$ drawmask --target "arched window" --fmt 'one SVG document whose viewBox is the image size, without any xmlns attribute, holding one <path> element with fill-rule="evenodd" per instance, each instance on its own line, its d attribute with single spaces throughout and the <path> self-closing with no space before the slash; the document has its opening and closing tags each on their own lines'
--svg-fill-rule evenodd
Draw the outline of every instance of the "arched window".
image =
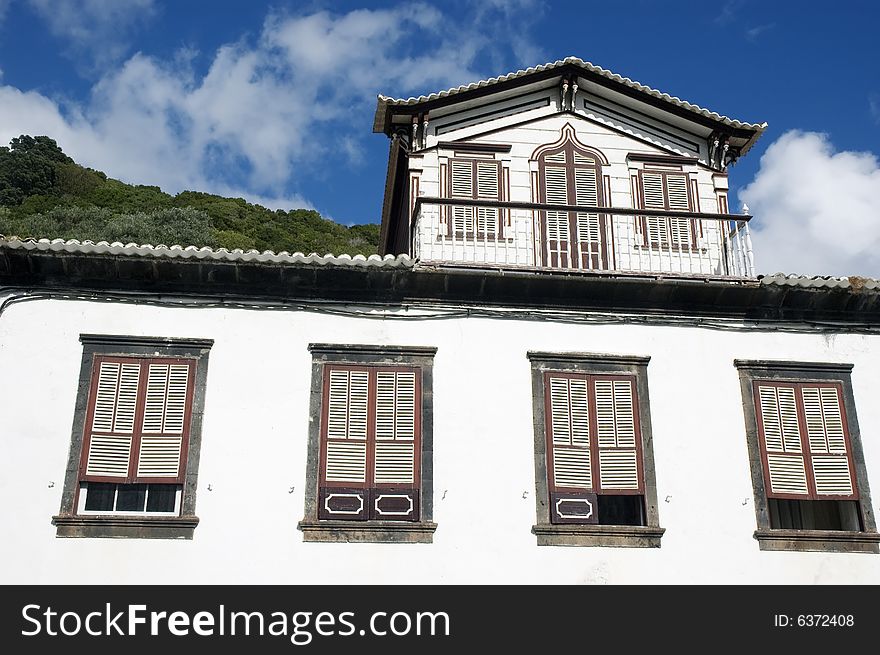
<svg viewBox="0 0 880 655">
<path fill-rule="evenodd" d="M 533 157 L 538 160 L 538 199 L 540 203 L 574 206 L 605 206 L 602 178 L 602 165 L 608 163 L 602 154 L 579 143 L 571 126 L 567 124 L 563 129 L 561 141 L 539 148 Z M 596 270 L 609 269 L 609 255 L 606 234 L 606 216 L 600 213 L 546 210 L 538 213 L 544 266 Z"/>
</svg>

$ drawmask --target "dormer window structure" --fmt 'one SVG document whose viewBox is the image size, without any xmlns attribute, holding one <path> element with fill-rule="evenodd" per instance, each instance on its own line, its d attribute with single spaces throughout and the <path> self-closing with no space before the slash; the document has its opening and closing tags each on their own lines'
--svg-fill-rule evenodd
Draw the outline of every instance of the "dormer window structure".
<svg viewBox="0 0 880 655">
<path fill-rule="evenodd" d="M 747 214 L 729 214 L 727 167 L 750 149 L 767 125 L 736 121 L 658 92 L 572 56 L 564 60 L 426 96 L 397 100 L 380 95 L 374 128 L 392 137 L 379 249 L 381 254 L 404 252 L 430 266 L 468 266 L 521 269 L 537 275 L 561 270 L 583 274 L 659 275 L 707 278 L 754 278 L 754 266 Z M 412 141 L 401 148 L 400 139 Z"/>
</svg>

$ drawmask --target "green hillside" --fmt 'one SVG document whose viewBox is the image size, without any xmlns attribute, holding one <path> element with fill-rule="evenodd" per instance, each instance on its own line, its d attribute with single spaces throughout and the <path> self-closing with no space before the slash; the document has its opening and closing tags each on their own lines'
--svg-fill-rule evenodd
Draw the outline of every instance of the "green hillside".
<svg viewBox="0 0 880 655">
<path fill-rule="evenodd" d="M 173 197 L 154 186 L 130 185 L 108 177 L 102 172 L 80 166 L 65 154 L 49 136 L 23 136 L 11 140 L 9 147 L 0 146 L 0 234 L 25 238 L 52 238 L 118 241 L 125 243 L 173 244 L 296 252 L 375 254 L 380 226 L 368 224 L 347 227 L 323 218 L 317 211 L 304 209 L 272 210 L 239 199 L 186 190 Z"/>
</svg>

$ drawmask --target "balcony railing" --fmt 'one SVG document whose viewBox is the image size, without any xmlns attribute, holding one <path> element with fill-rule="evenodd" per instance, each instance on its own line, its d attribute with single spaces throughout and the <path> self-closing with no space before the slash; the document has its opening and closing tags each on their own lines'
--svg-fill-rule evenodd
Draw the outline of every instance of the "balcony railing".
<svg viewBox="0 0 880 655">
<path fill-rule="evenodd" d="M 413 256 L 427 263 L 445 263 L 623 273 L 662 274 L 754 278 L 754 265 L 749 227 L 750 215 L 741 215 L 591 206 L 419 197 L 415 201 L 411 227 Z"/>
</svg>

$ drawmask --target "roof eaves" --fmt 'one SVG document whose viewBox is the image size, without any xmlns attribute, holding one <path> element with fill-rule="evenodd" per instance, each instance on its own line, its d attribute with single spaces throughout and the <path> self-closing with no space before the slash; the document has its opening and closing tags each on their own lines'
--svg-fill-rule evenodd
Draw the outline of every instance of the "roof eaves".
<svg viewBox="0 0 880 655">
<path fill-rule="evenodd" d="M 768 286 L 784 286 L 817 289 L 850 289 L 854 291 L 869 290 L 880 290 L 880 280 L 872 278 L 857 276 L 840 277 L 830 276 L 808 276 L 793 274 L 776 273 L 760 277 L 760 284 Z"/>
<path fill-rule="evenodd" d="M 370 256 L 341 254 L 337 256 L 332 254 L 320 255 L 316 253 L 262 251 L 203 247 L 172 245 L 157 245 L 84 240 L 42 239 L 23 239 L 0 235 L 0 249 L 55 252 L 60 253 L 112 255 L 116 256 L 149 257 L 164 259 L 184 259 L 267 264 L 293 264 L 327 266 L 401 268 L 411 268 L 415 262 L 407 255 Z"/>
<path fill-rule="evenodd" d="M 575 65 L 614 82 L 649 95 L 658 99 L 733 128 L 745 129 L 761 133 L 767 128 L 767 122 L 753 123 L 741 121 L 722 115 L 676 97 L 652 88 L 576 57 L 568 57 L 561 60 L 520 70 L 503 75 L 416 97 L 396 98 L 379 94 L 377 108 L 374 122 L 374 132 L 384 131 L 385 115 L 389 106 L 411 106 L 520 78 L 544 71 L 562 67 L 566 65 Z M 746 145 L 746 149 L 751 146 L 757 137 L 753 137 Z"/>
</svg>

